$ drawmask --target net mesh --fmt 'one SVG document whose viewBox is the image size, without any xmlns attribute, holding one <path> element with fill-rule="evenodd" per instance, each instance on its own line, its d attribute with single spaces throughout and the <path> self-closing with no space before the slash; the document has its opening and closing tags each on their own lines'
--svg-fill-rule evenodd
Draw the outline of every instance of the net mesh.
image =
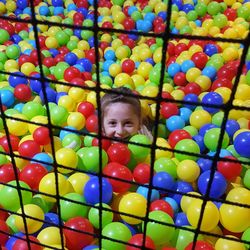
<svg viewBox="0 0 250 250">
<path fill-rule="evenodd" d="M 148 8 L 149 3 L 159 7 L 158 15 L 163 21 L 153 33 L 148 22 L 141 23 L 137 20 L 137 29 L 126 29 L 124 25 L 110 25 L 113 18 L 118 24 L 122 14 L 117 9 L 112 12 L 113 17 L 107 16 L 106 22 L 101 19 L 101 13 L 109 10 L 113 4 L 120 4 L 124 1 L 68 1 L 62 2 L 53 0 L 43 5 L 38 1 L 0 1 L 1 6 L 0 27 L 11 32 L 10 23 L 15 29 L 10 41 L 19 44 L 26 38 L 31 44 L 24 43 L 23 47 L 32 48 L 22 64 L 20 55 L 25 55 L 23 50 L 17 58 L 12 44 L 2 40 L 1 55 L 0 109 L 1 115 L 1 188 L 0 192 L 1 216 L 0 238 L 2 249 L 20 249 L 22 243 L 26 249 L 153 249 L 196 249 L 221 249 L 227 245 L 234 249 L 250 249 L 249 226 L 250 211 L 249 192 L 249 152 L 244 148 L 231 152 L 227 146 L 236 145 L 233 133 L 227 143 L 229 121 L 236 120 L 241 126 L 233 132 L 243 128 L 241 141 L 242 145 L 249 145 L 249 95 L 246 99 L 244 94 L 250 89 L 239 87 L 250 83 L 241 82 L 249 69 L 248 53 L 250 41 L 249 32 L 239 38 L 233 36 L 207 36 L 198 25 L 191 32 L 186 28 L 179 32 L 176 27 L 182 26 L 181 17 L 175 18 L 178 1 L 135 1 L 142 10 Z M 154 51 L 152 58 L 142 67 L 143 63 L 136 65 L 137 71 L 147 79 L 152 71 L 152 59 L 159 67 L 155 76 L 158 80 L 143 92 L 139 87 L 133 92 L 122 95 L 139 99 L 151 116 L 153 137 L 152 141 L 134 140 L 122 140 L 102 135 L 102 114 L 101 97 L 106 93 L 117 93 L 116 87 L 123 86 L 134 88 L 130 77 L 118 79 L 116 69 L 113 77 L 103 74 L 104 69 L 107 65 L 104 49 L 111 46 L 111 40 L 118 37 L 128 46 L 122 52 L 120 60 L 130 56 L 127 49 L 146 42 L 150 45 L 158 43 L 158 52 Z M 225 74 L 233 73 L 231 90 L 222 90 L 222 96 L 227 99 L 220 104 L 202 102 L 198 99 L 184 98 L 184 87 L 176 85 L 174 75 L 180 71 L 176 62 L 177 56 L 170 62 L 171 46 L 183 41 L 197 45 L 213 45 L 217 50 L 231 45 L 234 49 L 228 53 L 239 53 L 238 57 L 227 55 L 233 62 Z M 171 112 L 173 107 L 190 109 L 193 113 L 208 108 L 214 121 L 202 116 L 204 112 L 197 118 L 197 132 L 201 132 L 199 124 L 215 124 L 204 132 L 203 136 L 197 137 L 178 147 L 169 145 L 171 132 L 184 127 L 191 135 L 194 128 L 186 121 L 182 127 L 178 128 L 178 120 L 173 120 L 174 126 L 172 130 L 170 115 L 166 120 L 163 109 L 164 104 L 173 104 L 167 113 Z M 130 149 L 131 159 L 127 164 L 132 172 L 137 164 L 149 166 L 140 171 L 148 175 L 148 181 L 143 183 L 135 178 L 120 177 L 115 174 L 109 174 L 103 170 L 108 161 L 104 148 L 110 140 L 121 142 Z M 88 58 L 89 65 L 85 62 L 80 76 L 75 82 L 69 74 L 77 74 L 72 70 L 74 63 L 64 68 L 63 62 L 68 51 L 63 52 L 66 46 L 60 32 L 62 30 L 72 38 L 72 49 L 79 58 Z M 95 105 L 96 112 L 86 119 L 86 129 L 73 120 L 80 119 L 75 112 L 76 108 L 67 97 L 56 100 L 55 93 L 61 93 L 61 97 L 70 95 L 69 91 L 78 103 L 84 94 L 86 100 Z M 28 83 L 33 92 L 33 98 L 22 102 L 15 98 L 15 103 L 8 99 L 9 83 L 16 89 L 15 84 Z M 31 136 L 38 127 L 44 129 L 41 140 L 49 139 L 49 143 L 39 149 L 41 158 L 31 154 L 36 151 L 36 145 L 32 143 L 21 148 L 21 142 L 34 141 Z M 192 165 L 196 163 L 200 170 L 197 177 L 187 182 L 181 172 L 177 173 L 181 161 L 190 160 L 182 165 L 189 167 L 188 173 L 193 172 Z M 226 180 L 218 170 L 220 166 L 238 166 L 243 170 L 232 180 Z M 69 149 L 63 144 L 62 135 L 74 135 L 75 140 L 80 139 L 79 145 Z M 211 128 L 217 128 L 216 133 L 210 135 L 203 150 L 195 150 L 195 146 L 205 145 L 196 141 L 208 135 Z M 211 86 L 205 88 L 209 77 L 200 79 L 201 92 L 212 92 Z M 54 5 L 53 12 L 59 11 L 58 18 L 47 18 L 48 5 Z M 153 201 L 161 198 L 168 213 L 157 210 L 165 210 L 159 205 L 152 209 Z M 132 12 L 131 16 L 136 20 L 136 15 L 141 15 L 139 11 L 123 7 L 123 13 Z M 90 22 L 77 22 L 77 14 L 92 21 Z M 15 14 L 8 13 L 11 3 L 17 6 Z M 115 185 L 128 192 L 111 192 Z M 45 63 L 45 57 L 54 57 L 54 64 Z M 139 240 L 130 241 L 131 236 L 141 234 Z M 141 155 L 147 152 L 145 157 L 133 155 L 133 150 Z M 71 68 L 67 78 L 64 73 L 67 67 Z M 30 172 L 22 171 L 31 163 Z M 45 47 L 49 48 L 50 56 L 46 56 Z M 54 107 L 58 105 L 66 108 L 62 110 Z M 211 244 L 203 248 L 198 244 Z M 4 61 L 3 53 L 9 54 Z M 114 40 L 112 46 L 122 47 L 122 43 L 114 46 Z M 173 167 L 176 173 L 169 174 Z M 213 74 L 202 71 L 203 75 Z M 22 10 L 26 10 L 27 14 L 21 14 Z M 113 165 L 117 170 L 121 165 Z M 166 177 L 158 173 L 168 173 Z M 42 111 L 37 103 L 43 105 Z M 104 37 L 108 33 L 107 43 Z M 233 157 L 227 157 L 230 151 Z M 219 18 L 219 25 L 224 21 Z M 186 248 L 191 241 L 193 245 Z M 68 13 L 71 19 L 64 16 Z M 132 156 L 138 159 L 133 162 Z M 170 186 L 172 180 L 175 186 Z M 165 92 L 172 92 L 170 96 Z"/>
</svg>

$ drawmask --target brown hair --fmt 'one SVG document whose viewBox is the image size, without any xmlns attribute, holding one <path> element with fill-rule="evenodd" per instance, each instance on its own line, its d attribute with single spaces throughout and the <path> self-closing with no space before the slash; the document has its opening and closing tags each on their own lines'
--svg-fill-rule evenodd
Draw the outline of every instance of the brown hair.
<svg viewBox="0 0 250 250">
<path fill-rule="evenodd" d="M 101 99 L 101 103 L 102 119 L 106 108 L 111 104 L 120 102 L 132 105 L 133 108 L 141 122 L 142 113 L 141 115 L 141 106 L 139 98 L 134 97 L 128 95 L 134 94 L 133 91 L 128 88 L 124 87 L 119 87 L 113 90 L 117 91 L 117 93 L 106 93 Z"/>
</svg>

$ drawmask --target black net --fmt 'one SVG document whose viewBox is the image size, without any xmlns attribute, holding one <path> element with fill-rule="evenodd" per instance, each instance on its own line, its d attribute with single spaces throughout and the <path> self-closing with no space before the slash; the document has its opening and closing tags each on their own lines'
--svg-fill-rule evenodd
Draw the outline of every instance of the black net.
<svg viewBox="0 0 250 250">
<path fill-rule="evenodd" d="M 64 0 L 29 0 L 0 0 L 0 146 L 0 243 L 2 249 L 50 249 L 89 250 L 93 249 L 114 250 L 154 249 L 161 250 L 222 249 L 245 250 L 250 247 L 250 91 L 250 66 L 249 37 L 250 1 L 144 0 Z"/>
</svg>

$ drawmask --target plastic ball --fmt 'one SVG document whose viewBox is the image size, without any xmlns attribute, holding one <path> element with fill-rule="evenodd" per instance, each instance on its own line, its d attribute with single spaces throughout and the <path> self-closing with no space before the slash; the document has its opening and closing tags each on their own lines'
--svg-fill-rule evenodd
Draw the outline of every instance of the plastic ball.
<svg viewBox="0 0 250 250">
<path fill-rule="evenodd" d="M 198 177 L 200 173 L 200 169 L 198 165 L 195 161 L 189 160 L 182 160 L 177 166 L 177 175 L 180 179 L 184 181 L 191 182 L 195 181 Z"/>
<path fill-rule="evenodd" d="M 37 127 L 33 133 L 33 135 L 34 141 L 40 145 L 45 145 L 49 143 L 50 143 L 50 139 L 49 130 L 47 127 L 38 127 L 38 129 Z"/>
<path fill-rule="evenodd" d="M 185 121 L 179 116 L 176 115 L 172 116 L 166 120 L 166 125 L 169 131 L 171 131 L 171 132 L 177 129 L 182 129 L 185 125 Z"/>
<path fill-rule="evenodd" d="M 170 241 L 174 234 L 174 227 L 167 225 L 157 223 L 157 221 L 161 222 L 162 223 L 167 223 L 174 226 L 174 222 L 172 218 L 166 213 L 162 211 L 153 211 L 149 213 L 149 219 L 154 220 L 154 222 L 151 222 L 151 221 L 147 223 L 147 228 L 146 235 L 150 237 L 154 242 L 156 246 L 162 245 L 165 244 L 169 244 Z"/>
<path fill-rule="evenodd" d="M 102 239 L 102 245 L 104 249 L 110 249 L 114 248 L 118 250 L 120 250 L 125 249 L 126 245 L 124 245 L 128 242 L 132 235 L 128 227 L 122 223 L 120 222 L 113 222 L 111 223 L 106 225 L 102 230 L 102 235 L 109 238 L 105 239 Z M 123 243 L 112 241 L 112 239 L 114 240 L 118 240 L 123 242 L 125 243 Z"/>
<path fill-rule="evenodd" d="M 90 208 L 88 215 L 88 218 L 91 223 L 94 227 L 98 229 L 100 228 L 99 221 L 100 212 L 99 208 L 100 204 L 99 203 L 95 205 L 95 207 Z M 102 210 L 102 227 L 104 227 L 113 221 L 113 218 L 114 216 L 110 206 L 104 203 L 102 203 L 102 207 L 106 209 L 108 209 L 111 211 L 106 210 Z"/>
<path fill-rule="evenodd" d="M 12 114 L 13 118 L 18 118 L 24 120 L 24 121 L 19 121 L 12 119 L 11 118 L 6 120 L 9 131 L 12 135 L 18 136 L 22 136 L 26 134 L 28 130 L 28 125 L 25 121 L 28 118 L 24 115 L 20 114 Z"/>
<path fill-rule="evenodd" d="M 108 148 L 107 153 L 110 161 L 119 163 L 123 165 L 127 165 L 130 160 L 130 154 L 131 154 L 128 148 L 125 144 L 119 143 L 114 143 Z"/>
<path fill-rule="evenodd" d="M 119 212 L 125 213 L 129 215 L 132 214 L 135 216 L 142 217 L 142 220 L 145 215 L 146 211 L 146 204 L 147 200 L 141 195 L 137 193 L 128 193 L 130 194 L 125 194 L 121 199 L 119 205 Z M 138 224 L 141 222 L 141 219 L 137 218 L 130 217 L 125 215 L 121 214 L 121 218 L 126 222 L 131 225 Z"/>
<path fill-rule="evenodd" d="M 197 242 L 196 240 L 196 247 L 194 248 L 201 249 L 214 250 L 214 247 L 209 243 L 205 241 L 198 240 Z M 191 250 L 193 247 L 194 243 L 190 242 L 192 243 L 189 243 L 185 249 L 186 250 Z"/>
<path fill-rule="evenodd" d="M 207 111 L 203 110 L 196 110 L 190 115 L 189 122 L 190 120 L 190 125 L 195 127 L 195 128 L 199 129 L 206 124 L 211 123 L 212 118 L 211 117 L 211 116 Z"/>
<path fill-rule="evenodd" d="M 202 99 L 202 105 L 204 110 L 208 111 L 208 112 L 213 114 L 214 113 L 218 112 L 220 108 L 220 107 L 223 103 L 223 99 L 220 94 L 219 94 L 215 92 L 210 92 L 206 94 L 205 94 Z M 205 105 L 208 104 L 218 105 L 218 108 L 208 107 Z"/>
<path fill-rule="evenodd" d="M 173 219 L 174 215 L 174 211 L 170 204 L 167 201 L 163 200 L 157 200 L 153 201 L 150 205 L 150 211 L 157 211 L 159 210 L 165 212 L 171 216 Z"/>
<path fill-rule="evenodd" d="M 250 144 L 250 132 L 248 131 L 244 131 L 246 132 L 239 133 L 234 139 L 234 147 L 237 153 L 241 155 L 243 157 L 250 157 L 250 152 L 249 154 L 248 148 Z"/>
<path fill-rule="evenodd" d="M 140 164 L 136 165 L 133 171 L 133 177 L 136 182 L 140 184 L 144 184 L 149 183 L 150 173 L 150 166 L 148 164 L 144 163 L 138 163 Z"/>
<path fill-rule="evenodd" d="M 189 153 L 199 154 L 200 153 L 200 149 L 197 143 L 194 141 L 190 139 L 183 139 L 176 144 L 174 149 L 179 151 L 183 153 L 175 152 L 174 154 L 176 158 L 180 161 L 188 159 L 191 160 L 196 160 L 198 157 L 194 155 L 189 155 L 185 154 L 186 152 Z"/>
<path fill-rule="evenodd" d="M 158 189 L 157 190 L 159 189 L 159 192 L 162 194 L 164 194 L 168 192 L 168 190 L 173 190 L 173 189 L 175 186 L 175 182 L 173 178 L 169 173 L 165 172 L 157 172 L 153 177 L 153 178 L 152 182 L 154 187 Z"/>
<path fill-rule="evenodd" d="M 234 237 L 230 235 L 230 236 L 227 237 L 231 237 L 235 239 L 235 240 L 225 239 L 221 238 L 216 241 L 215 246 L 215 250 L 220 250 L 233 249 L 244 250 L 245 248 L 244 244 L 240 242 L 234 241 L 236 240 L 239 238 L 235 237 Z"/>
<path fill-rule="evenodd" d="M 12 250 L 25 250 L 29 248 L 28 245 L 26 238 L 26 236 L 23 236 L 22 239 L 18 239 L 17 237 L 15 242 L 14 242 Z M 37 238 L 31 235 L 29 237 L 30 244 L 30 248 L 34 249 L 35 250 L 41 250 L 43 249 L 41 245 L 39 245 L 40 243 Z"/>
<path fill-rule="evenodd" d="M 75 192 L 79 194 L 83 194 L 83 190 L 86 183 L 89 179 L 90 178 L 87 174 L 81 173 L 77 173 L 79 172 L 72 174 L 71 174 L 68 179 L 68 180 L 71 184 Z"/>
<path fill-rule="evenodd" d="M 86 182 L 86 183 L 84 187 L 84 197 L 87 203 L 93 205 L 97 203 L 103 202 L 108 204 L 111 201 L 112 197 L 112 187 L 110 183 L 108 182 L 106 178 L 102 178 L 102 201 L 101 199 L 99 189 L 99 181 L 98 177 L 94 177 L 96 176 L 92 177 Z"/>
<path fill-rule="evenodd" d="M 219 222 L 219 212 L 217 207 L 210 201 L 208 201 L 205 206 L 204 212 L 201 224 L 201 230 L 210 231 L 216 227 Z M 200 200 L 193 200 L 187 210 L 187 216 L 188 220 L 193 227 L 197 227 L 200 216 L 202 204 L 202 201 Z M 211 216 L 214 219 L 212 220 L 211 221 Z"/>
<path fill-rule="evenodd" d="M 85 101 L 84 101 L 80 103 L 79 103 L 77 107 L 77 111 L 84 115 L 85 118 L 87 119 L 90 115 L 94 114 L 95 110 L 95 108 L 93 104 L 89 102 Z"/>
<path fill-rule="evenodd" d="M 129 243 L 137 247 L 130 246 L 128 245 L 126 248 L 126 250 L 134 250 L 138 249 L 138 247 L 142 247 L 143 243 L 143 236 L 144 238 L 143 234 L 136 234 L 132 236 L 128 242 Z M 149 236 L 145 236 L 145 245 L 143 245 L 147 248 L 151 249 L 155 249 L 155 245 L 153 241 Z"/>
<path fill-rule="evenodd" d="M 60 229 L 58 227 L 52 226 L 50 226 L 43 229 L 38 233 L 37 238 L 40 243 L 48 246 L 57 245 L 59 245 L 61 248 L 61 238 L 62 236 L 65 244 L 65 236 L 60 234 Z"/>
<path fill-rule="evenodd" d="M 222 196 L 225 192 L 227 187 L 227 183 L 225 178 L 222 174 L 217 171 L 215 171 L 212 181 L 212 183 L 211 187 L 209 191 L 209 196 L 213 198 L 218 198 Z M 198 188 L 200 192 L 204 195 L 208 190 L 207 191 L 209 181 L 211 180 L 211 170 L 207 170 L 200 175 L 198 179 Z"/>
<path fill-rule="evenodd" d="M 163 117 L 167 119 L 171 117 L 171 116 L 178 115 L 179 113 L 178 106 L 174 103 L 169 103 L 166 102 L 162 103 L 161 107 L 160 112 Z"/>
<path fill-rule="evenodd" d="M 40 207 L 36 205 L 32 204 L 26 204 L 28 205 L 24 205 L 23 210 L 24 208 L 25 215 L 33 217 L 32 218 L 26 218 L 27 228 L 29 234 L 31 234 L 37 232 L 42 226 L 43 224 L 44 223 L 38 220 L 44 220 L 44 213 Z M 25 232 L 25 228 L 24 224 L 23 219 L 19 214 L 21 214 L 22 213 L 21 208 L 17 211 L 17 215 L 15 217 L 15 224 L 19 231 L 24 232 Z"/>
</svg>

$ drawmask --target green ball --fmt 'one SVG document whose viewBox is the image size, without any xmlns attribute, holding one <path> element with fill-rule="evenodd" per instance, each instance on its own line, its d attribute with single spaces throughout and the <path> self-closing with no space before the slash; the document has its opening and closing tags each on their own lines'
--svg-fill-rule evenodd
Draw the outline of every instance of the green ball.
<svg viewBox="0 0 250 250">
<path fill-rule="evenodd" d="M 19 46 L 14 44 L 14 45 L 7 46 L 6 51 L 6 53 L 7 57 L 11 59 L 15 59 L 19 58 L 21 51 Z"/>
<path fill-rule="evenodd" d="M 82 30 L 81 34 L 81 38 L 84 40 L 88 41 L 89 38 L 93 37 L 94 33 L 93 31 L 87 30 Z"/>
<path fill-rule="evenodd" d="M 64 24 L 73 25 L 74 23 L 72 19 L 73 18 L 68 18 L 70 17 L 66 18 L 62 20 L 62 24 Z"/>
<path fill-rule="evenodd" d="M 37 194 L 33 196 L 31 203 L 36 205 L 40 207 L 44 212 L 45 213 L 49 212 L 53 206 L 55 204 L 45 201 L 42 196 L 43 195 Z"/>
<path fill-rule="evenodd" d="M 60 62 L 55 66 L 54 73 L 54 74 L 57 80 L 62 80 L 64 77 L 64 72 L 69 66 L 70 65 L 65 62 Z"/>
<path fill-rule="evenodd" d="M 221 28 L 225 27 L 228 23 L 228 21 L 227 17 L 223 14 L 217 14 L 214 18 L 213 23 L 214 25 L 221 29 Z"/>
<path fill-rule="evenodd" d="M 0 165 L 1 165 L 5 164 L 9 162 L 6 155 L 2 154 L 0 154 Z M 2 149 L 1 151 L 3 152 Z"/>
<path fill-rule="evenodd" d="M 218 126 L 219 127 L 221 127 L 221 125 L 223 121 L 224 116 L 224 112 L 220 111 L 220 112 L 215 113 L 212 118 L 212 124 L 214 124 Z"/>
<path fill-rule="evenodd" d="M 46 77 L 47 76 L 51 73 L 49 68 L 47 66 L 43 65 L 42 66 L 43 73 Z M 39 73 L 41 72 L 40 67 L 41 66 L 36 66 L 35 71 Z"/>
<path fill-rule="evenodd" d="M 188 25 L 183 26 L 180 30 L 180 34 L 192 34 L 193 29 Z"/>
<path fill-rule="evenodd" d="M 102 239 L 102 245 L 104 249 L 125 250 L 126 248 L 126 244 L 132 236 L 132 235 L 128 227 L 122 223 L 120 222 L 112 222 L 105 226 L 102 231 L 102 235 L 109 238 L 110 240 L 106 239 Z M 116 240 L 123 241 L 124 243 L 125 244 L 117 242 L 111 240 Z"/>
<path fill-rule="evenodd" d="M 240 17 L 244 18 L 246 21 L 250 21 L 248 20 L 250 16 L 250 12 L 248 8 L 247 7 L 243 5 L 244 6 L 240 6 L 237 10 L 237 16 Z"/>
<path fill-rule="evenodd" d="M 145 13 L 153 12 L 151 11 L 153 10 L 151 6 L 147 5 L 148 6 L 145 6 L 142 12 Z"/>
<path fill-rule="evenodd" d="M 183 129 L 188 132 L 191 136 L 194 136 L 198 134 L 198 130 L 194 127 L 190 125 L 186 126 L 183 128 Z"/>
<path fill-rule="evenodd" d="M 60 31 L 58 31 L 55 35 L 56 41 L 57 39 L 58 44 L 62 46 L 67 44 L 70 39 L 70 36 L 67 34 L 62 30 Z"/>
<path fill-rule="evenodd" d="M 194 161 L 199 157 L 185 154 L 186 152 L 191 153 L 199 154 L 200 153 L 200 149 L 197 143 L 191 139 L 184 139 L 182 140 L 181 140 L 176 144 L 174 149 L 182 152 L 184 153 L 180 153 L 176 152 L 174 154 L 176 159 L 180 161 L 188 159 L 190 160 L 194 160 Z"/>
<path fill-rule="evenodd" d="M 62 197 L 66 199 L 60 199 L 61 215 L 61 217 L 63 221 L 67 221 L 72 218 L 80 216 L 86 218 L 88 213 L 88 206 L 84 205 L 86 202 L 83 196 L 77 193 L 69 193 L 65 195 Z"/>
<path fill-rule="evenodd" d="M 207 7 L 207 10 L 208 14 L 212 15 L 213 16 L 217 14 L 221 11 L 221 6 L 218 2 L 212 1 L 214 2 L 210 2 Z"/>
<path fill-rule="evenodd" d="M 28 39 L 29 37 L 29 33 L 27 31 L 23 30 L 19 32 L 18 35 L 24 40 Z"/>
<path fill-rule="evenodd" d="M 128 144 L 128 147 L 132 154 L 133 156 L 134 154 L 135 159 L 143 159 L 147 157 L 150 152 L 150 147 L 145 147 L 133 144 Z M 145 145 L 150 146 L 151 143 L 149 138 L 145 135 L 139 134 L 132 136 L 129 141 L 129 142 L 138 143 Z"/>
<path fill-rule="evenodd" d="M 68 41 L 67 45 L 66 45 L 69 50 L 71 51 L 77 48 L 78 44 L 78 42 L 74 40 L 69 40 L 71 41 Z"/>
<path fill-rule="evenodd" d="M 9 215 L 6 221 L 6 223 L 11 231 L 13 234 L 14 232 L 14 234 L 19 232 L 19 229 L 16 227 L 15 222 L 16 215 L 14 214 L 10 214 L 12 215 Z"/>
<path fill-rule="evenodd" d="M 99 223 L 100 210 L 99 209 L 99 204 L 98 202 L 95 206 L 95 207 L 90 208 L 88 215 L 88 218 L 91 223 L 94 227 L 98 229 L 100 228 Z M 102 226 L 104 227 L 109 224 L 113 221 L 113 213 L 112 211 L 102 210 L 101 217 L 102 215 Z M 111 210 L 111 207 L 108 205 L 104 203 L 102 203 L 102 207 L 106 208 Z"/>
<path fill-rule="evenodd" d="M 153 54 L 155 51 L 158 47 L 158 45 L 157 44 L 153 44 L 150 46 L 150 50 Z"/>
<path fill-rule="evenodd" d="M 55 125 L 60 125 L 64 124 L 67 120 L 69 114 L 66 108 L 65 108 L 61 106 L 56 106 L 51 109 L 51 116 L 52 124 Z"/>
<path fill-rule="evenodd" d="M 154 170 L 156 173 L 161 172 L 166 172 L 172 176 L 175 180 L 177 177 L 177 166 L 174 161 L 170 159 L 165 157 L 160 157 L 162 158 L 157 159 L 154 164 Z"/>
<path fill-rule="evenodd" d="M 92 142 L 94 138 L 93 136 L 87 135 L 86 135 L 83 140 L 84 145 L 85 147 L 89 147 L 92 146 Z"/>
<path fill-rule="evenodd" d="M 170 241 L 174 235 L 175 230 L 174 225 L 174 222 L 170 215 L 162 211 L 153 211 L 149 213 L 149 218 L 150 220 L 154 220 L 154 222 L 152 221 L 148 222 L 147 225 L 146 235 L 150 237 L 154 242 L 156 246 L 165 245 L 169 244 Z M 157 223 L 157 221 L 159 222 L 168 224 L 173 225 L 173 227 L 170 226 Z M 142 227 L 143 229 L 144 227 L 144 221 Z"/>
<path fill-rule="evenodd" d="M 93 27 L 94 26 L 94 22 L 93 21 L 89 19 L 85 19 L 83 22 L 83 26 L 89 27 Z"/>
<path fill-rule="evenodd" d="M 142 14 L 138 11 L 134 11 L 131 15 L 131 18 L 135 21 L 137 21 L 143 18 Z"/>
<path fill-rule="evenodd" d="M 197 20 L 198 16 L 197 12 L 194 10 L 192 10 L 188 12 L 187 15 L 188 21 L 193 21 Z"/>
<path fill-rule="evenodd" d="M 72 133 L 65 135 L 65 136 L 62 141 L 63 148 L 64 147 L 69 147 L 73 149 L 75 151 L 79 150 L 81 146 L 81 141 L 80 136 L 74 133 Z"/>
<path fill-rule="evenodd" d="M 248 227 L 243 233 L 241 237 L 241 241 L 242 240 L 250 242 L 250 227 Z M 249 249 L 250 248 L 249 244 L 245 244 L 246 249 Z"/>
<path fill-rule="evenodd" d="M 232 155 L 233 156 L 237 158 L 241 157 L 240 156 L 236 151 L 234 147 L 234 145 L 230 145 L 226 148 Z"/>
<path fill-rule="evenodd" d="M 0 205 L 5 209 L 15 212 L 19 209 L 21 205 L 20 203 L 20 199 L 17 188 L 17 182 L 15 181 L 11 181 L 6 184 L 10 185 L 12 186 L 3 186 L 3 187 L 0 191 Z M 32 197 L 32 192 L 30 189 L 30 188 L 25 182 L 19 181 L 19 184 L 21 188 L 24 188 L 28 190 L 20 190 L 23 204 L 24 205 L 31 203 Z"/>
<path fill-rule="evenodd" d="M 0 44 L 2 44 L 9 40 L 10 38 L 10 36 L 8 32 L 4 29 L 0 29 Z"/>
<path fill-rule="evenodd" d="M 24 114 L 28 119 L 32 119 L 33 117 L 41 115 L 41 116 L 45 115 L 45 111 L 46 112 L 44 107 L 39 103 L 34 102 L 30 101 L 25 104 L 24 105 L 22 109 L 22 114 Z"/>
<path fill-rule="evenodd" d="M 250 84 L 250 70 L 249 70 L 246 75 L 246 81 L 249 86 Z"/>
<path fill-rule="evenodd" d="M 124 0 L 112 0 L 112 2 L 115 6 L 116 5 L 122 6 L 124 2 Z"/>
<path fill-rule="evenodd" d="M 100 78 L 100 83 L 103 84 L 107 85 L 111 87 L 113 83 L 113 81 L 111 77 L 107 76 L 105 76 L 101 75 Z"/>
<path fill-rule="evenodd" d="M 195 7 L 195 10 L 198 15 L 198 16 L 202 17 L 206 15 L 205 14 L 207 13 L 207 8 L 206 4 L 202 3 L 203 2 L 198 2 Z"/>
<path fill-rule="evenodd" d="M 1 68 L 2 69 L 3 69 L 3 65 L 8 59 L 7 55 L 5 54 L 7 53 L 1 52 L 0 53 L 0 62 L 2 63 Z"/>
<path fill-rule="evenodd" d="M 98 173 L 99 171 L 100 164 L 99 163 L 99 147 L 93 146 L 89 147 L 86 147 L 81 149 L 77 151 L 77 153 L 81 160 L 82 160 L 83 168 L 89 172 L 94 173 Z M 102 168 L 104 168 L 108 162 L 108 157 L 106 152 L 102 149 Z"/>
<path fill-rule="evenodd" d="M 207 131 L 204 137 L 204 143 L 207 148 L 211 151 L 215 152 L 217 148 L 220 135 L 221 131 L 221 129 L 219 128 L 212 128 Z M 222 148 L 226 148 L 228 146 L 229 142 L 229 137 L 227 133 L 225 131 L 223 138 L 222 144 Z"/>
<path fill-rule="evenodd" d="M 247 169 L 243 178 L 243 183 L 246 188 L 250 189 L 250 169 Z"/>
</svg>

